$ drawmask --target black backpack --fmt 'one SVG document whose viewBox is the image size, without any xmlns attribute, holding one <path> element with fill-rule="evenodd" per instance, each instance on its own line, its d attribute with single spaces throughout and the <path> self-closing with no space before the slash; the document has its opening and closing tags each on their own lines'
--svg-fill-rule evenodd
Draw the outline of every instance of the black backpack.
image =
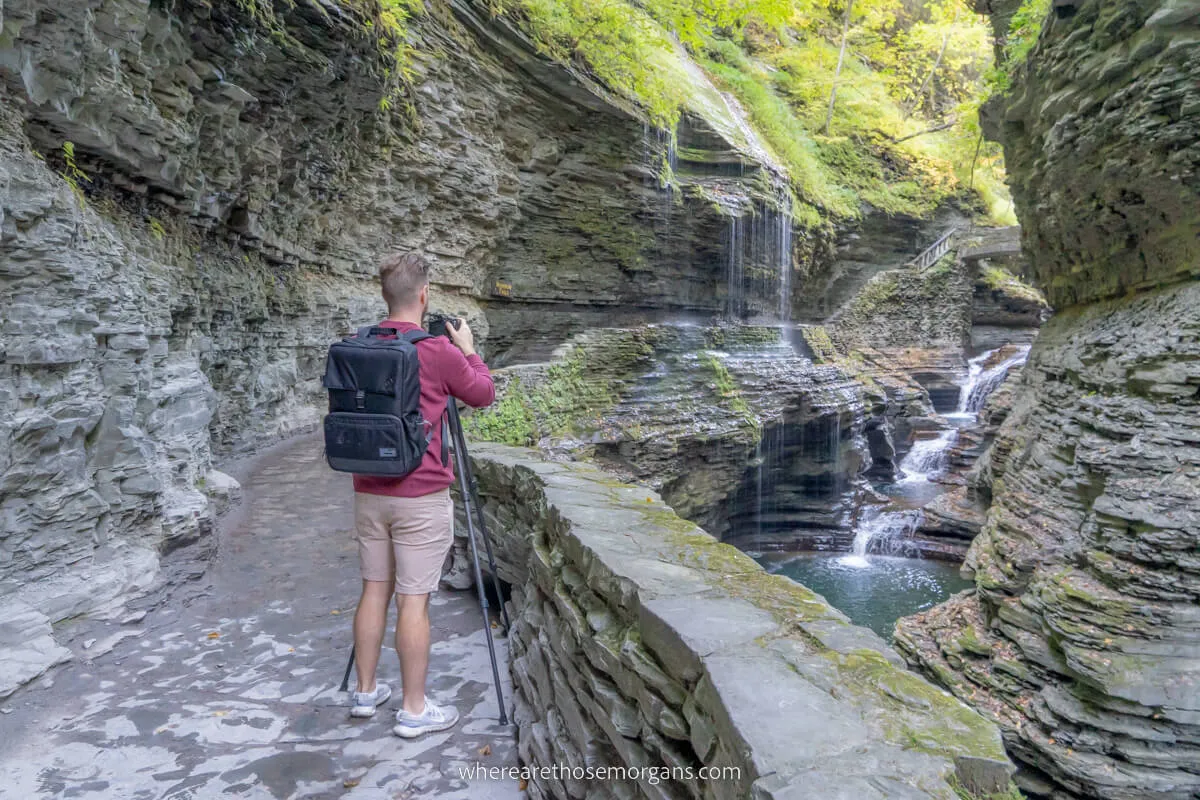
<svg viewBox="0 0 1200 800">
<path fill-rule="evenodd" d="M 399 478 L 409 474 L 419 466 L 430 442 L 431 423 L 422 418 L 419 406 L 420 398 L 419 367 L 416 343 L 433 337 L 423 330 L 401 334 L 394 328 L 369 326 L 330 346 L 323 383 L 329 394 L 329 413 L 324 420 L 326 459 L 333 470 L 364 475 Z"/>
</svg>

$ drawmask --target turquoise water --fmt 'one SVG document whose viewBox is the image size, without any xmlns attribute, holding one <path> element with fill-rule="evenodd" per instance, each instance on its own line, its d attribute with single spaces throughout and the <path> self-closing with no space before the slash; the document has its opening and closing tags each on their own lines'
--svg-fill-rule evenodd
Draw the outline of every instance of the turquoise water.
<svg viewBox="0 0 1200 800">
<path fill-rule="evenodd" d="M 756 554 L 758 562 L 769 572 L 785 575 L 824 596 L 829 603 L 843 612 L 856 624 L 870 628 L 890 642 L 895 620 L 930 607 L 965 589 L 973 587 L 973 583 L 960 577 L 958 565 L 938 561 L 872 555 L 864 559 L 845 554 L 789 553 Z"/>
</svg>

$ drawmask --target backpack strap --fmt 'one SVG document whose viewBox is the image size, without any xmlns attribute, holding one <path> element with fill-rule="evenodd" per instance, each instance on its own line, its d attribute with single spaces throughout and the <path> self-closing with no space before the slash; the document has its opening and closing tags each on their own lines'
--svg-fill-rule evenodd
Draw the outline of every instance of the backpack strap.
<svg viewBox="0 0 1200 800">
<path fill-rule="evenodd" d="M 441 415 L 441 462 L 444 467 L 449 466 L 449 442 L 448 409 Z M 424 340 L 438 338 L 424 330 L 419 329 L 402 334 L 402 337 L 414 345 L 419 342 Z"/>
<path fill-rule="evenodd" d="M 402 337 L 414 345 L 418 342 L 428 339 L 438 338 L 423 330 L 418 329 L 413 331 L 408 332 L 402 335 Z"/>
<path fill-rule="evenodd" d="M 442 418 L 442 436 L 441 459 L 443 467 L 448 467 L 449 449 L 448 439 L 449 435 L 448 413 L 444 412 Z"/>
<path fill-rule="evenodd" d="M 391 335 L 403 338 L 413 344 L 426 339 L 437 338 L 431 334 L 420 329 L 401 334 L 398 328 L 394 328 L 386 326 L 372 325 L 358 328 L 354 337 L 363 339 L 375 336 L 380 336 Z"/>
</svg>

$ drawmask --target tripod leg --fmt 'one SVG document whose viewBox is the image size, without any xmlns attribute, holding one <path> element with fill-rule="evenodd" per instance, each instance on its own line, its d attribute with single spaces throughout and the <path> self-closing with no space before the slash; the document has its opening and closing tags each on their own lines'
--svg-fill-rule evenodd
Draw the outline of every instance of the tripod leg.
<svg viewBox="0 0 1200 800">
<path fill-rule="evenodd" d="M 349 683 L 350 677 L 355 661 L 355 647 L 352 645 L 344 676 L 339 689 L 342 692 L 347 692 L 349 689 Z"/>
<path fill-rule="evenodd" d="M 504 629 L 507 634 L 511 627 L 499 580 L 491 539 L 485 525 L 483 508 L 478 496 L 477 488 L 473 475 L 470 479 L 474 506 L 479 519 L 480 528 L 493 585 L 494 590 L 498 599 Z"/>
<path fill-rule="evenodd" d="M 474 476 L 467 451 L 465 437 L 457 407 L 452 398 L 449 402 L 449 417 L 456 450 L 462 450 L 462 479 L 471 495 L 471 501 L 478 518 L 479 528 L 484 544 L 494 590 L 500 605 L 501 616 L 506 634 L 511 630 L 511 625 L 501 589 L 490 535 L 487 530 L 483 506 L 479 499 L 477 482 Z"/>
<path fill-rule="evenodd" d="M 468 540 L 472 555 L 476 584 L 497 696 L 499 709 L 499 720 L 501 725 L 508 724 L 499 670 L 491 628 L 489 609 L 479 559 L 478 546 L 471 504 L 471 496 L 464 477 L 465 454 L 461 448 L 455 446 L 455 453 L 468 533 Z M 451 409 L 454 401 L 450 399 Z M 452 418 L 457 419 L 457 414 Z"/>
</svg>

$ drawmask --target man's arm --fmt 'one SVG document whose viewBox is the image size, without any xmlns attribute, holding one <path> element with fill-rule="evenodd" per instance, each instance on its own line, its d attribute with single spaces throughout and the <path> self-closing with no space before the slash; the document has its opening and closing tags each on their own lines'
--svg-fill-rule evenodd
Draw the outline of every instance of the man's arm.
<svg viewBox="0 0 1200 800">
<path fill-rule="evenodd" d="M 473 334 L 464 318 L 457 329 L 452 325 L 447 325 L 447 332 L 451 340 L 462 353 L 452 353 L 458 358 L 452 358 L 446 366 L 444 373 L 444 379 L 449 394 L 476 408 L 481 408 L 491 404 L 495 398 L 494 382 L 486 365 L 474 351 Z"/>
</svg>

